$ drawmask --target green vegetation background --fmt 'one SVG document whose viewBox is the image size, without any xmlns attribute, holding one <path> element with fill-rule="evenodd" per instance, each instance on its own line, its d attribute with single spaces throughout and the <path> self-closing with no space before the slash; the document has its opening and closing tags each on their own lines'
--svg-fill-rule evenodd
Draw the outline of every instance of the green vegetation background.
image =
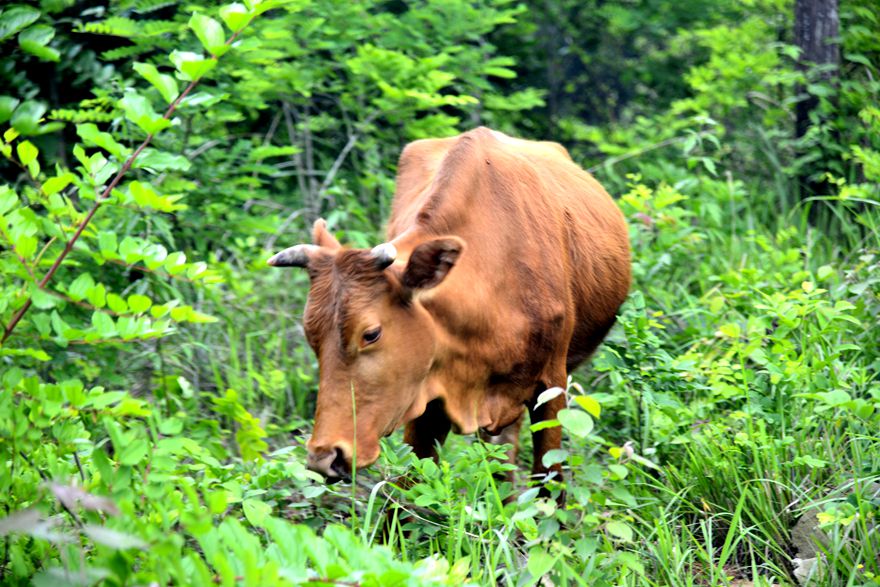
<svg viewBox="0 0 880 587">
<path fill-rule="evenodd" d="M 0 32 L 0 319 L 5 328 L 0 353 L 0 583 L 12 585 L 772 585 L 880 585 L 880 326 L 880 212 L 880 3 L 840 0 L 840 69 L 798 68 L 791 0 L 609 2 L 582 0 L 519 4 L 506 0 L 264 0 L 219 6 L 205 0 L 44 0 L 1 7 Z M 380 462 L 349 485 L 325 486 L 303 466 L 316 388 L 316 364 L 299 327 L 308 277 L 266 267 L 269 252 L 308 239 L 308 226 L 321 215 L 343 241 L 359 248 L 377 244 L 392 195 L 396 158 L 407 140 L 453 134 L 483 124 L 515 135 L 559 141 L 617 197 L 630 222 L 635 282 L 617 328 L 589 367 L 575 373 L 567 392 L 576 417 L 565 423 L 565 446 L 544 459 L 565 464 L 566 507 L 537 497 L 537 490 L 496 481 L 502 450 L 468 438 L 450 438 L 439 463 L 414 459 L 397 435 L 387 441 Z M 794 139 L 794 106 L 809 96 L 817 100 L 807 135 Z M 825 187 L 816 194 L 803 193 L 803 178 Z"/>
</svg>

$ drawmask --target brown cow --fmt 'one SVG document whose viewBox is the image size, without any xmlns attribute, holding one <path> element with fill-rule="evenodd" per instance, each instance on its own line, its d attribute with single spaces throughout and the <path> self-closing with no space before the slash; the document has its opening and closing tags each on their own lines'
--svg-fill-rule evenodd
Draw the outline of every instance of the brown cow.
<svg viewBox="0 0 880 587">
<path fill-rule="evenodd" d="M 627 229 L 620 210 L 596 180 L 573 163 L 564 147 L 554 143 L 519 140 L 482 127 L 452 138 L 420 140 L 406 146 L 400 158 L 396 192 L 385 244 L 366 250 L 342 248 L 321 219 L 314 224 L 314 244 L 291 247 L 270 258 L 269 265 L 306 267 L 312 282 L 304 320 L 306 335 L 320 362 L 320 379 L 314 432 L 308 444 L 308 467 L 332 479 L 349 476 L 353 459 L 359 469 L 379 458 L 379 439 L 405 424 L 405 440 L 419 457 L 436 456 L 436 443 L 444 440 L 450 429 L 462 434 L 480 431 L 516 444 L 525 406 L 533 422 L 554 418 L 566 401 L 562 395 L 535 408 L 537 396 L 551 386 L 565 386 L 568 374 L 594 351 L 610 328 L 631 284 Z M 534 475 L 545 474 L 541 456 L 560 445 L 561 430 L 557 427 L 534 432 Z"/>
</svg>

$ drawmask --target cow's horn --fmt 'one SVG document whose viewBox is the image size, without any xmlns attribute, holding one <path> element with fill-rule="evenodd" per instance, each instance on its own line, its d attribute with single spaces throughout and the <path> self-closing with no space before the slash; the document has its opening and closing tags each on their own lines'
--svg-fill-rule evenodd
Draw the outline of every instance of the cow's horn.
<svg viewBox="0 0 880 587">
<path fill-rule="evenodd" d="M 384 243 L 379 245 L 378 245 L 371 250 L 371 254 L 376 260 L 378 267 L 382 269 L 386 268 L 394 262 L 397 255 L 397 251 L 394 245 L 390 243 Z"/>
<path fill-rule="evenodd" d="M 307 267 L 310 259 L 310 256 L 316 252 L 320 247 L 308 244 L 301 244 L 286 249 L 271 257 L 268 261 L 268 265 L 279 267 Z"/>
</svg>

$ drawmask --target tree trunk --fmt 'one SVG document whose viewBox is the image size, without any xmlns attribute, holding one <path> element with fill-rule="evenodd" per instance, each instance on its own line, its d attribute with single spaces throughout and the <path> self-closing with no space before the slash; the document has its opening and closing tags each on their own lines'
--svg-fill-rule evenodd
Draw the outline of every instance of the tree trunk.
<svg viewBox="0 0 880 587">
<path fill-rule="evenodd" d="M 812 77 L 811 82 L 833 82 L 839 72 L 840 54 L 838 41 L 839 31 L 838 0 L 795 0 L 795 43 L 800 49 L 798 68 L 807 74 L 815 66 L 826 66 L 817 77 Z M 830 153 L 825 151 L 821 160 L 806 166 L 800 170 L 798 176 L 801 198 L 827 193 L 829 187 L 826 182 L 816 177 L 825 167 L 824 163 Z M 802 139 L 811 126 L 811 113 L 816 110 L 820 100 L 814 95 L 809 95 L 796 105 L 796 139 Z M 801 149 L 811 147 L 802 143 Z M 800 93 L 805 93 L 805 88 L 800 88 Z M 820 144 L 811 148 L 821 148 Z M 815 204 L 810 211 L 816 209 Z"/>
</svg>

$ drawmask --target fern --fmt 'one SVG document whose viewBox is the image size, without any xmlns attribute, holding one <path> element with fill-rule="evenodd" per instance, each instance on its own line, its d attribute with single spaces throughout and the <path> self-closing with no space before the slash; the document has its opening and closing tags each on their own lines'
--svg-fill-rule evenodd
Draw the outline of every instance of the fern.
<svg viewBox="0 0 880 587">
<path fill-rule="evenodd" d="M 52 120 L 76 123 L 89 122 L 111 122 L 115 117 L 113 113 L 95 109 L 88 110 L 74 109 L 54 109 L 49 114 L 49 118 Z"/>
<path fill-rule="evenodd" d="M 137 56 L 151 49 L 138 45 L 133 45 L 131 46 L 127 46 L 105 51 L 100 54 L 101 59 L 105 61 L 113 61 Z"/>
</svg>

